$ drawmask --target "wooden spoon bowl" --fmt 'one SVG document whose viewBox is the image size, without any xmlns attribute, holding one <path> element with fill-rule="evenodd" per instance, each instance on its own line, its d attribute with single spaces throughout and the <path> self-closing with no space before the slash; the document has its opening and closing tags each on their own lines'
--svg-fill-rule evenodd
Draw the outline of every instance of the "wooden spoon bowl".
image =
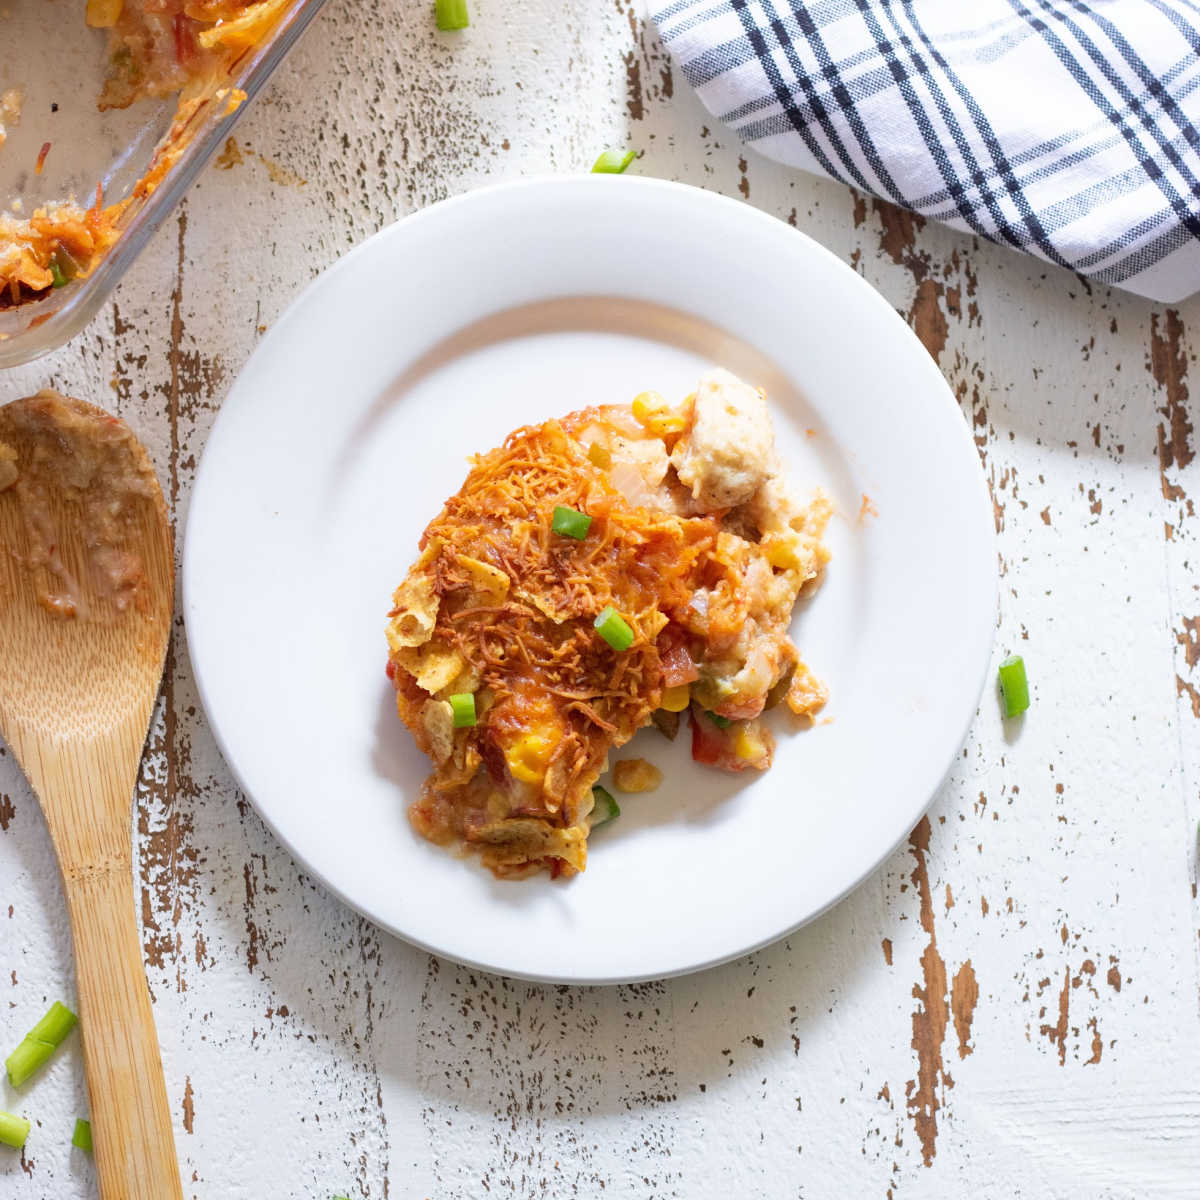
<svg viewBox="0 0 1200 1200">
<path fill-rule="evenodd" d="M 162 494 L 145 449 L 122 421 L 80 401 L 45 392 L 0 408 L 0 729 L 40 800 L 60 864 L 72 927 L 95 1156 L 102 1196 L 109 1200 L 174 1200 L 182 1196 L 163 1077 L 135 918 L 132 863 L 131 802 L 149 719 L 161 677 L 173 605 L 174 575 L 172 541 Z"/>
</svg>

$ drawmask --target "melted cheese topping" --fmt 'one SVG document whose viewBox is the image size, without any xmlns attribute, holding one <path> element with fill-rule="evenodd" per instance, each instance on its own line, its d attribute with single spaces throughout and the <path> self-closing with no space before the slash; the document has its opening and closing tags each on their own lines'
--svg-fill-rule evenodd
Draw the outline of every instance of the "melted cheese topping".
<svg viewBox="0 0 1200 1200">
<path fill-rule="evenodd" d="M 465 482 L 423 534 L 420 557 L 395 594 L 388 627 L 389 673 L 396 687 L 398 712 L 436 766 L 409 815 L 418 831 L 435 842 L 469 847 L 500 877 L 583 871 L 593 787 L 611 750 L 624 744 L 661 708 L 677 713 L 692 704 L 693 757 L 730 770 L 765 769 L 771 760 L 771 736 L 758 718 L 773 692 L 808 716 L 825 702 L 820 686 L 801 664 L 786 631 L 799 589 L 817 577 L 829 556 L 821 537 L 831 509 L 822 496 L 800 508 L 781 481 L 765 400 L 726 372 L 710 375 L 677 411 L 654 405 L 589 409 L 514 432 L 501 447 L 476 458 Z M 727 471 L 739 481 L 739 506 L 718 508 L 672 463 L 688 464 L 693 481 Z M 593 619 L 611 605 L 633 630 L 633 646 L 618 653 L 596 633 Z M 556 505 L 590 515 L 592 524 L 582 541 L 552 533 Z M 735 429 L 717 445 L 705 404 L 725 391 Z M 449 720 L 449 696 L 473 692 L 478 724 L 455 730 Z"/>
</svg>

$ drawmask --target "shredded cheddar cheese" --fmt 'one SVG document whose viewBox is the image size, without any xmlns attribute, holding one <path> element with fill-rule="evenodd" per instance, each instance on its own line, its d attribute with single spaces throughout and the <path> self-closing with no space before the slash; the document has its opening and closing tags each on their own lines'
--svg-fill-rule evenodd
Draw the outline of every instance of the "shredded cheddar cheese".
<svg viewBox="0 0 1200 1200">
<path fill-rule="evenodd" d="M 542 870 L 568 876 L 584 869 L 592 790 L 613 749 L 627 743 L 660 709 L 679 714 L 693 704 L 693 757 L 729 770 L 766 769 L 773 741 L 759 718 L 773 688 L 782 696 L 790 682 L 798 711 L 815 711 L 820 686 L 799 660 L 786 631 L 799 588 L 815 580 L 828 557 L 822 534 L 831 509 L 822 497 L 797 507 L 781 484 L 778 460 L 735 466 L 761 473 L 760 489 L 737 511 L 706 511 L 692 500 L 666 460 L 676 443 L 695 457 L 687 441 L 694 411 L 684 403 L 679 424 L 659 420 L 672 410 L 639 396 L 640 404 L 590 409 L 515 431 L 500 447 L 476 457 L 464 484 L 425 530 L 418 560 L 394 594 L 388 626 L 389 666 L 399 714 L 436 767 L 409 813 L 415 828 L 434 843 L 469 847 L 499 877 L 518 877 Z M 616 787 L 641 791 L 655 787 L 661 774 L 640 759 L 617 764 Z M 595 617 L 609 607 L 619 613 L 634 635 L 629 649 L 614 649 L 594 628 Z M 582 540 L 553 535 L 553 513 L 561 505 L 593 518 Z M 476 725 L 453 729 L 447 714 L 449 696 L 464 692 L 475 696 Z"/>
</svg>

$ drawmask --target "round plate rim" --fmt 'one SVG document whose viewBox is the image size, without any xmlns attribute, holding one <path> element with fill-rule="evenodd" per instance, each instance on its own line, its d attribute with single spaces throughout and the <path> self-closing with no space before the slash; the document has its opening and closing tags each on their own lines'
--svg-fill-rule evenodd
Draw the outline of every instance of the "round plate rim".
<svg viewBox="0 0 1200 1200">
<path fill-rule="evenodd" d="M 199 698 L 215 742 L 233 778 L 277 840 L 300 865 L 351 910 L 414 947 L 473 969 L 537 983 L 579 986 L 607 986 L 678 977 L 712 969 L 772 945 L 821 917 L 864 883 L 908 839 L 911 830 L 928 811 L 968 735 L 987 683 L 999 595 L 998 545 L 988 487 L 975 443 L 949 384 L 914 332 L 878 291 L 832 251 L 801 230 L 745 202 L 690 184 L 646 177 L 580 173 L 530 176 L 479 187 L 434 203 L 386 225 L 347 251 L 304 286 L 282 311 L 240 369 L 212 425 L 198 465 L 190 499 L 181 564 L 181 589 L 189 655 Z M 741 947 L 689 964 L 660 971 L 596 976 L 515 970 L 501 963 L 457 954 L 401 928 L 358 903 L 312 862 L 256 800 L 240 770 L 225 730 L 214 708 L 198 657 L 195 618 L 190 604 L 196 499 L 202 493 L 210 458 L 207 452 L 226 417 L 243 375 L 290 320 L 330 278 L 349 270 L 382 239 L 418 235 L 423 226 L 459 209 L 488 204 L 497 195 L 549 187 L 565 189 L 581 186 L 589 188 L 615 187 L 676 194 L 683 203 L 713 204 L 738 215 L 734 218 L 771 226 L 782 237 L 802 239 L 810 253 L 825 258 L 864 304 L 876 308 L 919 353 L 924 372 L 957 426 L 961 446 L 974 459 L 975 502 L 988 519 L 979 526 L 988 538 L 988 604 L 977 613 L 979 628 L 990 631 L 973 650 L 980 658 L 973 704 L 966 709 L 937 781 L 893 841 L 836 894 L 800 918 Z"/>
</svg>

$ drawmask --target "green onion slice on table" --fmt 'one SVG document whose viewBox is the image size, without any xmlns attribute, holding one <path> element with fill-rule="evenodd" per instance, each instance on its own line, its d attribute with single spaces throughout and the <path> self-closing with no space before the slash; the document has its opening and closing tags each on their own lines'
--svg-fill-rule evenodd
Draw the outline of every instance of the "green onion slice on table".
<svg viewBox="0 0 1200 1200">
<path fill-rule="evenodd" d="M 5 1112 L 0 1112 L 0 1143 L 18 1149 L 23 1147 L 30 1131 L 31 1125 L 30 1120 Z"/>
<path fill-rule="evenodd" d="M 78 1017 L 57 1000 L 5 1061 L 9 1081 L 12 1086 L 19 1087 L 44 1065 L 57 1047 L 77 1023 Z"/>
<path fill-rule="evenodd" d="M 469 15 L 466 0 L 435 0 L 435 17 L 437 28 L 442 31 L 452 31 L 469 27 Z"/>
<path fill-rule="evenodd" d="M 596 160 L 591 169 L 591 173 L 619 174 L 623 173 L 636 157 L 636 151 L 632 150 L 624 151 L 610 148 L 603 151 Z"/>
<path fill-rule="evenodd" d="M 75 1125 L 71 1141 L 72 1145 L 88 1153 L 93 1153 L 93 1143 L 90 1122 L 84 1119 L 77 1119 Z"/>
<path fill-rule="evenodd" d="M 1026 711 L 1030 706 L 1029 688 L 1023 658 L 1017 655 L 1011 655 L 999 665 L 999 679 L 1003 700 L 1005 718 L 1010 718 Z"/>
</svg>

